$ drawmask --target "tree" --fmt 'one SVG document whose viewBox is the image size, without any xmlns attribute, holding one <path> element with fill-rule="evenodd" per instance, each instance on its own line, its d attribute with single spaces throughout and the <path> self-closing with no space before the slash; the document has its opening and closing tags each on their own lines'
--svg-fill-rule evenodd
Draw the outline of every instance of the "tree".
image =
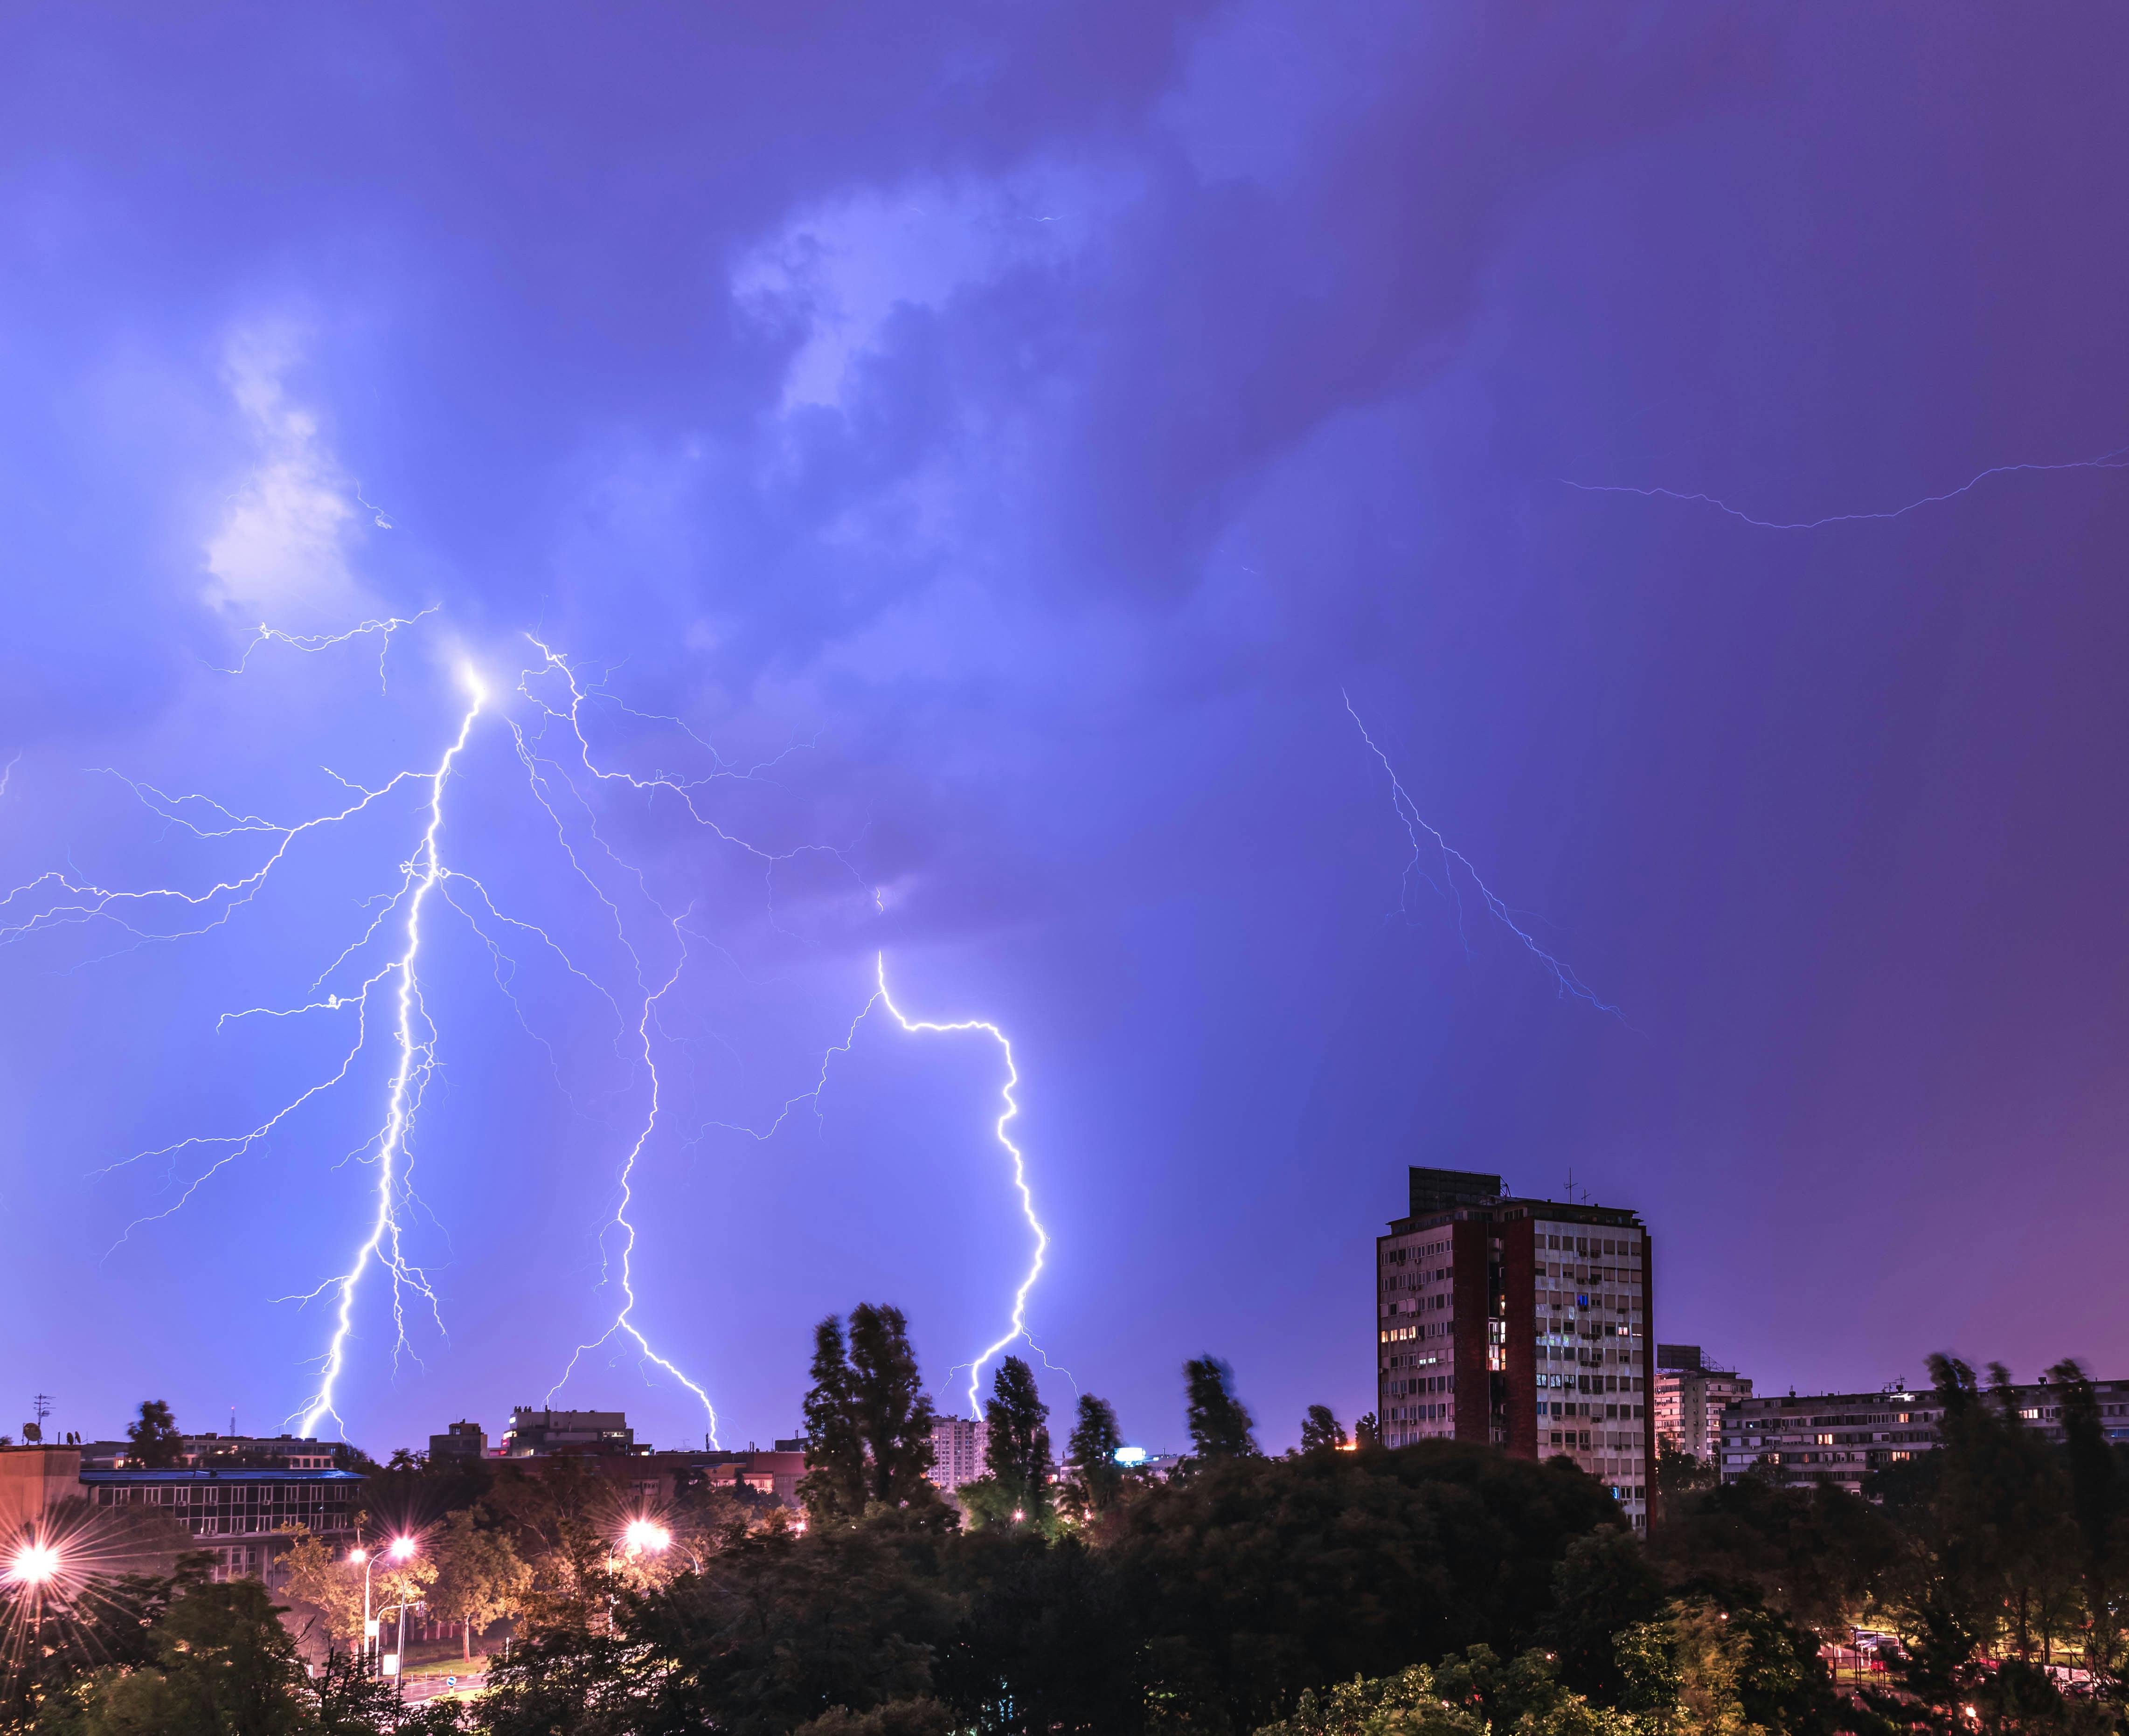
<svg viewBox="0 0 2129 1736">
<path fill-rule="evenodd" d="M 1248 1730 L 1285 1714 L 1302 1691 L 1360 1676 L 1377 1677 L 1481 1642 L 1508 1656 L 1535 1642 L 1553 1604 L 1555 1568 L 1571 1540 L 1598 1528 L 1623 1529 L 1603 1486 L 1566 1463 L 1516 1460 L 1480 1443 L 1431 1440 L 1392 1453 L 1333 1453 L 1209 1460 L 1188 1479 L 1150 1486 L 1122 1510 L 1116 1538 L 1100 1553 L 1113 1561 L 1140 1626 L 1150 1696 L 1158 1695 L 1177 1727 Z"/>
<path fill-rule="evenodd" d="M 1361 1414 L 1356 1420 L 1355 1429 L 1355 1441 L 1356 1448 L 1362 1451 L 1379 1448 L 1381 1444 L 1380 1428 L 1376 1413 L 1370 1411 Z"/>
<path fill-rule="evenodd" d="M 184 1446 L 168 1403 L 160 1400 L 144 1401 L 139 1409 L 138 1420 L 127 1426 L 128 1459 L 132 1464 L 146 1468 L 172 1468 L 182 1464 Z"/>
<path fill-rule="evenodd" d="M 798 1491 L 814 1525 L 860 1516 L 866 1500 L 864 1452 L 854 1410 L 855 1377 L 849 1362 L 842 1321 L 831 1314 L 817 1325 L 812 1370 L 812 1383 L 803 1401 L 807 1472 Z"/>
<path fill-rule="evenodd" d="M 362 1637 L 363 1609 L 363 1576 L 361 1568 L 343 1558 L 336 1558 L 321 1539 L 299 1526 L 291 1548 L 280 1558 L 285 1593 L 293 1602 L 313 1610 L 330 1641 L 351 1644 Z"/>
<path fill-rule="evenodd" d="M 2086 1665 L 2101 1676 L 2114 1675 L 2123 1662 L 2122 1616 L 2116 1596 L 2125 1504 L 2124 1480 L 2103 1426 L 2097 1396 L 2085 1370 L 2076 1361 L 2065 1358 L 2048 1371 L 2049 1378 L 2060 1387 L 2060 1420 L 2064 1429 L 2072 1515 L 2079 1537 L 2086 1618 Z"/>
<path fill-rule="evenodd" d="M 1837 1699 L 1815 1636 L 1765 1607 L 1746 1603 L 1727 1609 L 1713 1599 L 1700 1597 L 1674 1601 L 1655 1619 L 1623 1629 L 1615 1643 L 1625 1685 L 1622 1706 L 1639 1715 L 1636 1722 L 1650 1736 L 1827 1736 L 1858 1727 L 1856 1716 Z"/>
<path fill-rule="evenodd" d="M 495 1477 L 485 1504 L 531 1574 L 519 1604 L 524 1631 L 581 1630 L 603 1617 L 621 1587 L 612 1568 L 617 1519 L 628 1504 L 618 1486 L 574 1457 L 548 1459 L 537 1476 L 509 1466 Z"/>
<path fill-rule="evenodd" d="M 109 1670 L 97 1678 L 82 1726 L 88 1736 L 293 1736 L 311 1724 L 303 1677 L 293 1642 L 261 1582 L 241 1577 L 222 1584 L 194 1584 L 170 1604 L 157 1627 L 155 1659 L 144 1668 Z"/>
<path fill-rule="evenodd" d="M 1347 1434 L 1329 1407 L 1322 1405 L 1311 1405 L 1306 1412 L 1301 1429 L 1300 1449 L 1303 1453 L 1343 1449 L 1347 1444 Z"/>
<path fill-rule="evenodd" d="M 481 1527 L 479 1509 L 462 1509 L 450 1514 L 431 1544 L 438 1572 L 426 1599 L 432 1616 L 462 1624 L 462 1657 L 471 1659 L 471 1634 L 516 1613 L 531 1581 L 531 1571 L 519 1558 L 505 1534 Z"/>
<path fill-rule="evenodd" d="M 1558 1662 L 1560 1676 L 1569 1688 L 1608 1704 L 1616 1701 L 1622 1686 L 1613 1637 L 1631 1624 L 1650 1619 L 1666 1601 L 1664 1583 L 1639 1541 L 1622 1528 L 1602 1528 L 1570 1540 L 1553 1572 L 1553 1608 L 1541 1633 Z"/>
<path fill-rule="evenodd" d="M 896 1306 L 861 1304 L 852 1310 L 850 1324 L 850 1410 L 866 1453 L 865 1491 L 869 1501 L 894 1507 L 933 1498 L 935 1492 L 927 1479 L 933 1463 L 934 1406 L 923 1391 L 916 1356 L 908 1341 L 906 1318 Z"/>
<path fill-rule="evenodd" d="M 1030 1365 L 1018 1357 L 1003 1358 L 994 1376 L 993 1393 L 986 1405 L 986 1458 L 989 1471 L 1014 1510 L 1023 1515 L 1026 1522 L 1040 1523 L 1050 1512 L 1050 1440 L 1046 1424 L 1049 1410 L 1040 1397 Z"/>
<path fill-rule="evenodd" d="M 1123 1443 L 1113 1407 L 1107 1401 L 1090 1394 L 1079 1396 L 1075 1424 L 1066 1448 L 1073 1495 L 1084 1518 L 1092 1519 L 1107 1510 L 1121 1491 L 1124 1473 L 1115 1456 Z"/>
<path fill-rule="evenodd" d="M 1188 1398 L 1188 1425 L 1198 1460 L 1211 1461 L 1258 1456 L 1260 1451 L 1252 1433 L 1252 1418 L 1231 1391 L 1231 1371 L 1218 1359 L 1207 1356 L 1188 1361 L 1184 1366 Z"/>
</svg>

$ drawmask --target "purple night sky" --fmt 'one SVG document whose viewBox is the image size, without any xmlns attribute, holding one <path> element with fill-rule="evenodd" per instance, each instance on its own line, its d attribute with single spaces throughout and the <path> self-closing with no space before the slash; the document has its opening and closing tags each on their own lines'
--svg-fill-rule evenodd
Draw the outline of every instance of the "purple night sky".
<svg viewBox="0 0 2129 1736">
<path fill-rule="evenodd" d="M 1782 1390 L 1917 1378 L 1928 1351 L 2129 1372 L 2129 1328 L 2100 1291 L 2129 1202 L 2127 474 L 2089 461 L 2129 447 L 2129 121 L 2120 7 L 1020 3 L 717 7 L 17 7 L 0 60 L 0 1182 L 12 1323 L 0 1339 L 0 1429 L 49 1391 L 56 1427 L 107 1436 L 150 1394 L 193 1426 L 279 1429 L 316 1389 L 335 1293 L 373 1212 L 399 978 L 379 977 L 350 1071 L 249 1148 L 176 1143 L 249 1130 L 330 1074 L 350 1049 L 352 990 L 397 958 L 431 784 L 403 782 L 339 828 L 274 833 L 438 761 L 466 712 L 465 666 L 492 691 L 455 768 L 415 977 L 436 1038 L 398 1223 L 436 1305 L 411 1293 L 398 1358 L 383 1273 L 357 1287 L 336 1410 L 373 1452 L 542 1397 L 617 1310 L 618 1181 L 660 1091 L 634 1175 L 636 1324 L 717 1405 L 727 1444 L 793 1431 L 813 1320 L 867 1298 L 906 1308 L 935 1390 L 1002 1331 L 1031 1246 L 992 1128 L 1001 1057 L 983 1035 L 907 1035 L 867 1001 L 877 953 L 911 1018 L 994 1020 L 1014 1043 L 1031 1187 L 1054 1242 L 1026 1316 L 1036 1340 L 1153 1447 L 1182 1439 L 1181 1361 L 1222 1354 L 1275 1448 L 1316 1400 L 1350 1419 L 1370 1403 L 1371 1241 L 1421 1162 L 1641 1209 L 1657 1242 L 1657 1326 Z M 661 1444 L 705 1429 L 687 1386 L 617 1339 L 583 1354 L 556 1404 L 622 1407 Z M 1342 692 L 1465 868 L 1412 847 Z M 74 886 L 206 892 L 288 841 L 255 898 L 97 902 Z M 595 778 L 560 723 L 532 632 L 576 671 Z M 1483 903 L 1469 869 L 1603 1003 L 1575 998 Z M 431 611 L 384 637 L 307 652 L 253 630 L 325 635 Z"/>
</svg>

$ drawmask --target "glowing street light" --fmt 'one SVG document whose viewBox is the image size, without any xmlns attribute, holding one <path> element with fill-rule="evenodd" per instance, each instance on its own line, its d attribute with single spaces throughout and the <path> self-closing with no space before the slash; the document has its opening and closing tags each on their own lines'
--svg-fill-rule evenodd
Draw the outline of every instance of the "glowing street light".
<svg viewBox="0 0 2129 1736">
<path fill-rule="evenodd" d="M 35 1540 L 21 1546 L 11 1558 L 6 1577 L 9 1581 L 40 1590 L 59 1575 L 62 1566 L 61 1553 L 55 1545 Z"/>
<path fill-rule="evenodd" d="M 630 1522 L 625 1529 L 622 1540 L 624 1547 L 632 1557 L 645 1553 L 661 1554 L 672 1544 L 672 1535 L 668 1529 L 650 1520 L 638 1519 Z"/>
</svg>

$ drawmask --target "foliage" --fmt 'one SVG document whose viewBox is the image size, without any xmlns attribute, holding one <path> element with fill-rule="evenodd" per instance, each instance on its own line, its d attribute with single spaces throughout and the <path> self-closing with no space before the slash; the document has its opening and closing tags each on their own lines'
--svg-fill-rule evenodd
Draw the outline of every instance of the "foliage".
<svg viewBox="0 0 2129 1736">
<path fill-rule="evenodd" d="M 1220 1360 L 1208 1356 L 1187 1361 L 1184 1366 L 1187 1394 L 1187 1420 L 1196 1457 L 1201 1463 L 1258 1456 L 1260 1451 L 1252 1433 L 1253 1420 L 1232 1391 L 1232 1371 Z"/>
<path fill-rule="evenodd" d="M 1615 1508 L 1599 1485 L 1562 1460 L 1541 1465 L 1471 1443 L 1436 1440 L 1397 1450 L 1216 1461 L 1188 1481 L 1151 1487 L 1128 1507 L 1109 1548 L 1143 1633 L 1169 1717 L 1245 1729 L 1280 1715 L 1300 1691 L 1358 1677 L 1384 1677 L 1423 1658 L 1483 1642 L 1505 1651 L 1519 1649 L 1538 1633 L 1551 1608 L 1555 1569 L 1572 1539 L 1617 1522 Z"/>
<path fill-rule="evenodd" d="M 867 1454 L 867 1501 L 893 1507 L 934 1499 L 934 1491 L 926 1477 L 932 1468 L 934 1410 L 923 1389 L 904 1315 L 896 1306 L 860 1304 L 851 1311 L 850 1327 L 852 1410 Z"/>
<path fill-rule="evenodd" d="M 1021 1516 L 1015 1522 L 1041 1523 L 1049 1512 L 1051 1499 L 1050 1485 L 1050 1443 L 1047 1426 L 1048 1408 L 1041 1401 L 1029 1363 L 1010 1355 L 1002 1360 L 994 1376 L 993 1393 L 986 1405 L 986 1455 L 989 1477 L 998 1486 L 1008 1514 Z"/>
<path fill-rule="evenodd" d="M 1557 1661 L 1560 1677 L 1569 1689 L 1608 1704 L 1615 1703 L 1624 1688 L 1613 1638 L 1623 1629 L 1653 1617 L 1667 1600 L 1665 1586 L 1643 1545 L 1622 1527 L 1603 1527 L 1571 1539 L 1553 1571 L 1553 1605 L 1541 1634 Z"/>
<path fill-rule="evenodd" d="M 1124 1485 L 1124 1472 L 1115 1455 L 1123 1443 L 1113 1406 L 1092 1394 L 1082 1394 L 1079 1399 L 1075 1424 L 1067 1444 L 1068 1497 L 1076 1516 L 1086 1522 L 1098 1518 L 1115 1503 Z"/>
<path fill-rule="evenodd" d="M 798 1728 L 792 1736 L 951 1736 L 960 1727 L 949 1709 L 932 1699 L 895 1700 L 860 1715 L 839 1706 Z"/>
<path fill-rule="evenodd" d="M 462 1655 L 470 1658 L 473 1634 L 517 1613 L 531 1584 L 531 1572 L 503 1532 L 483 1527 L 481 1510 L 472 1508 L 453 1511 L 428 1543 L 438 1570 L 426 1599 L 431 1616 L 462 1624 Z"/>
<path fill-rule="evenodd" d="M 1693 1598 L 1674 1602 L 1656 1619 L 1625 1629 L 1617 1642 L 1626 1706 L 1641 1715 L 1641 1727 L 1653 1736 L 1826 1736 L 1850 1727 L 1853 1719 L 1836 1699 L 1815 1637 L 1771 1610 L 1749 1605 L 1727 1610 L 1708 1598 Z"/>
<path fill-rule="evenodd" d="M 816 1326 L 811 1386 L 803 1402 L 807 1473 L 798 1488 L 812 1523 L 817 1526 L 861 1515 L 865 1502 L 864 1452 L 854 1408 L 855 1377 L 849 1363 L 841 1319 L 831 1314 Z"/>
<path fill-rule="evenodd" d="M 52 1722 L 45 1728 L 80 1732 L 80 1736 L 283 1736 L 312 1728 L 310 1701 L 293 1644 L 262 1583 L 240 1579 L 221 1584 L 193 1582 L 169 1602 L 156 1624 L 153 1658 L 136 1668 L 113 1667 L 98 1672 L 78 1701 L 79 1722 Z"/>
<path fill-rule="evenodd" d="M 519 1615 L 527 1631 L 583 1628 L 603 1616 L 619 1586 L 613 1567 L 616 1540 L 631 1508 L 619 1487 L 576 1457 L 559 1457 L 541 1462 L 537 1472 L 507 1465 L 493 1479 L 484 1503 L 502 1536 L 531 1572 L 516 1594 Z"/>
<path fill-rule="evenodd" d="M 1393 1676 L 1370 1680 L 1358 1677 L 1321 1692 L 1305 1691 L 1292 1718 L 1260 1727 L 1257 1736 L 1488 1736 L 1484 1719 L 1446 1703 L 1436 1690 L 1431 1672 L 1425 1666 L 1414 1665 Z"/>
<path fill-rule="evenodd" d="M 813 1524 L 854 1523 L 874 1503 L 892 1507 L 936 1501 L 927 1476 L 932 1467 L 934 1407 L 924 1394 L 904 1315 L 894 1306 L 860 1304 L 851 1311 L 846 1344 L 841 1321 L 831 1315 L 817 1327 L 812 1386 L 804 1402 L 808 1472 L 799 1489 Z"/>
<path fill-rule="evenodd" d="M 183 1438 L 175 1424 L 169 1405 L 160 1399 L 142 1401 L 136 1420 L 127 1426 L 128 1461 L 134 1465 L 149 1468 L 172 1468 L 182 1464 L 183 1453 Z"/>
<path fill-rule="evenodd" d="M 1677 1446 L 1669 1438 L 1659 1437 L 1653 1475 L 1658 1502 L 1713 1486 L 1719 1482 L 1718 1466 Z"/>
<path fill-rule="evenodd" d="M 281 1558 L 285 1593 L 293 1603 L 312 1612 L 312 1618 L 330 1640 L 352 1644 L 361 1638 L 363 1628 L 363 1577 L 361 1567 L 333 1553 L 321 1539 L 298 1526 L 293 1543 Z"/>
<path fill-rule="evenodd" d="M 493 1736 L 545 1736 L 562 1729 L 575 1736 L 631 1736 L 638 1731 L 712 1729 L 736 1736 L 777 1736 L 838 1707 L 860 1710 L 924 1696 L 931 1686 L 931 1656 L 951 1631 L 954 1608 L 939 1586 L 936 1552 L 945 1531 L 891 1512 L 872 1522 L 798 1535 L 776 1527 L 736 1539 L 695 1572 L 683 1574 L 660 1595 L 619 1597 L 610 1634 L 581 1627 L 549 1629 L 489 1670 L 493 1689 L 484 1710 Z"/>
<path fill-rule="evenodd" d="M 1896 1562 L 1900 1543 L 1890 1521 L 1869 1503 L 1835 1486 L 1782 1488 L 1759 1478 L 1747 1478 L 1671 1500 L 1650 1539 L 1651 1555 L 1678 1579 L 1711 1586 L 1749 1586 L 1755 1596 L 1807 1624 L 1834 1631 L 1877 1594 Z"/>
<path fill-rule="evenodd" d="M 1299 1448 L 1303 1453 L 1343 1449 L 1347 1444 L 1348 1438 L 1346 1431 L 1329 1407 L 1320 1404 L 1310 1405 L 1305 1414 L 1301 1430 Z"/>
<path fill-rule="evenodd" d="M 985 1734 L 1063 1731 L 1126 1732 L 1138 1727 L 1142 1704 L 1141 1621 L 1128 1602 L 1112 1554 L 1069 1534 L 1053 1544 L 1025 1528 L 1017 1532 L 991 1529 L 948 1540 L 941 1552 L 942 1588 L 960 1615 L 933 1662 L 934 1691 Z"/>
</svg>

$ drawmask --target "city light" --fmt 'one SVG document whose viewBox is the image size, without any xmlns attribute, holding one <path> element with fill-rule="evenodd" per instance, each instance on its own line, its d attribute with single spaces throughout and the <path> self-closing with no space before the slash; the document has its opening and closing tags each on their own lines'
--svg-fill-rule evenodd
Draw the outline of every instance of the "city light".
<svg viewBox="0 0 2129 1736">
<path fill-rule="evenodd" d="M 639 1519 L 630 1522 L 626 1527 L 623 1536 L 623 1545 L 631 1555 L 661 1553 L 671 1545 L 672 1539 L 669 1529 L 650 1520 Z"/>
<path fill-rule="evenodd" d="M 1115 1464 L 1127 1467 L 1135 1467 L 1145 1464 L 1149 1455 L 1145 1448 L 1134 1446 L 1123 1446 L 1116 1448 L 1112 1455 Z"/>
<path fill-rule="evenodd" d="M 346 1558 L 349 1562 L 355 1565 L 364 1565 L 369 1561 L 369 1551 L 359 1546 L 350 1550 Z"/>
<path fill-rule="evenodd" d="M 33 1587 L 42 1587 L 57 1576 L 62 1565 L 60 1553 L 55 1546 L 40 1542 L 32 1542 L 21 1547 L 10 1561 L 7 1578 L 12 1582 Z"/>
<path fill-rule="evenodd" d="M 412 1558 L 417 1552 L 417 1544 L 413 1537 L 402 1535 L 393 1541 L 388 1552 L 388 1558 L 394 1562 L 403 1562 Z"/>
</svg>

